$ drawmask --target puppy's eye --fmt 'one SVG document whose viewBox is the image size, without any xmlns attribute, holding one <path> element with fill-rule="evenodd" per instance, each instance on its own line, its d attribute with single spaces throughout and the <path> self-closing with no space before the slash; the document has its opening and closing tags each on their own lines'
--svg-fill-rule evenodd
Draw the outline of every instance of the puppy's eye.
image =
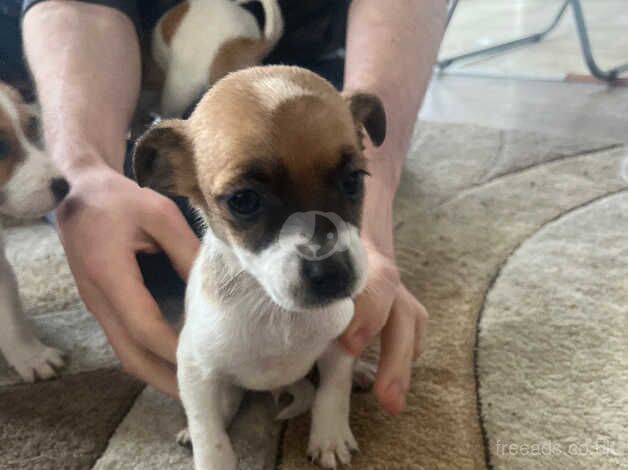
<svg viewBox="0 0 628 470">
<path fill-rule="evenodd" d="M 342 182 L 342 188 L 345 193 L 349 196 L 355 198 L 361 196 L 363 192 L 364 181 L 364 175 L 369 173 L 363 170 L 358 170 L 353 172 L 346 176 Z"/>
<path fill-rule="evenodd" d="M 0 161 L 3 160 L 9 156 L 10 149 L 10 145 L 8 141 L 0 137 Z"/>
<path fill-rule="evenodd" d="M 261 199 L 258 193 L 250 189 L 246 189 L 235 192 L 228 200 L 228 204 L 229 208 L 234 215 L 249 217 L 255 215 L 259 210 L 261 206 Z"/>
</svg>

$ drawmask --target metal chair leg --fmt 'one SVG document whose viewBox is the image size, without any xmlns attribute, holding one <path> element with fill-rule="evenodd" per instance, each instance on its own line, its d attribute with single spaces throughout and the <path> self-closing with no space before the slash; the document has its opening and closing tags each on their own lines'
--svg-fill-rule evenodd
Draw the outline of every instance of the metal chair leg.
<svg viewBox="0 0 628 470">
<path fill-rule="evenodd" d="M 445 28 L 447 28 L 456 9 L 459 2 L 459 0 L 450 0 L 450 3 L 448 7 L 448 16 Z"/>
<path fill-rule="evenodd" d="M 443 70 L 456 62 L 483 55 L 504 52 L 514 48 L 533 43 L 537 43 L 544 39 L 550 32 L 554 30 L 564 15 L 568 6 L 572 5 L 579 40 L 582 54 L 586 64 L 589 70 L 593 76 L 601 80 L 609 82 L 616 81 L 621 73 L 628 71 L 628 63 L 619 66 L 609 70 L 602 70 L 597 64 L 593 55 L 580 0 L 565 0 L 549 25 L 542 31 L 517 39 L 455 56 L 437 61 L 436 66 L 438 70 Z M 448 25 L 460 0 L 452 0 L 449 10 L 447 23 Z"/>
<path fill-rule="evenodd" d="M 548 27 L 541 31 L 524 37 L 496 45 L 455 56 L 437 61 L 436 65 L 439 70 L 443 70 L 455 62 L 487 54 L 502 52 L 531 43 L 536 43 L 540 41 L 557 26 L 571 0 L 565 0 L 565 1 Z M 458 1 L 454 0 L 449 11 L 449 21 L 453 15 L 456 5 L 457 7 Z"/>
<path fill-rule="evenodd" d="M 620 74 L 628 70 L 628 63 L 616 67 L 608 70 L 602 70 L 598 65 L 594 58 L 582 9 L 580 0 L 570 0 L 573 11 L 581 49 L 584 59 L 589 70 L 593 76 L 603 81 L 612 82 L 618 79 Z"/>
</svg>

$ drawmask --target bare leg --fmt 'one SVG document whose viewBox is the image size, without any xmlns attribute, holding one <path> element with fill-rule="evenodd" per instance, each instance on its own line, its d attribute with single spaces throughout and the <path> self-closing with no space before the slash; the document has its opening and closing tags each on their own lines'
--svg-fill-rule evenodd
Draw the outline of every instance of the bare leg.
<svg viewBox="0 0 628 470">
<path fill-rule="evenodd" d="M 140 53 L 138 41 L 132 22 L 122 13 L 111 8 L 81 2 L 47 1 L 33 6 L 27 13 L 23 22 L 25 52 L 36 83 L 42 111 L 47 149 L 65 174 L 74 169 L 104 161 L 117 170 L 122 170 L 128 125 L 137 101 L 140 82 Z"/>
<path fill-rule="evenodd" d="M 142 189 L 122 175 L 128 125 L 135 108 L 140 86 L 140 48 L 132 21 L 121 12 L 105 6 L 80 2 L 52 0 L 36 4 L 24 15 L 23 26 L 25 52 L 36 83 L 42 110 L 46 148 L 70 182 L 73 189 L 56 212 L 60 235 L 82 299 L 101 325 L 125 369 L 164 392 L 177 396 L 175 362 L 177 339 L 176 333 L 163 318 L 155 301 L 145 287 L 135 256 L 137 252 L 163 249 L 184 277 L 196 252 L 198 241 L 173 202 L 156 193 Z"/>
</svg>

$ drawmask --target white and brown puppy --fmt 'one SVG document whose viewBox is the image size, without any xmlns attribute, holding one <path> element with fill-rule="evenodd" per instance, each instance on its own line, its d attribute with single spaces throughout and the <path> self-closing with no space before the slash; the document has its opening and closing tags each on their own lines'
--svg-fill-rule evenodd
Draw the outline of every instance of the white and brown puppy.
<svg viewBox="0 0 628 470">
<path fill-rule="evenodd" d="M 30 107 L 23 102 L 18 92 L 6 84 L 0 83 L 0 214 L 18 218 L 30 218 L 39 217 L 52 210 L 65 196 L 69 190 L 69 185 L 38 145 L 37 118 Z M 34 334 L 30 323 L 23 313 L 14 273 L 6 257 L 0 232 L 0 349 L 10 365 L 27 381 L 50 378 L 55 375 L 54 367 L 61 367 L 64 361 L 60 352 L 43 344 Z"/>
<path fill-rule="evenodd" d="M 262 30 L 253 14 L 239 5 L 247 0 L 188 0 L 174 7 L 161 17 L 153 32 L 151 49 L 152 57 L 165 75 L 161 98 L 161 114 L 168 117 L 180 116 L 209 86 L 230 72 L 259 64 L 277 43 L 283 32 L 282 14 L 277 0 L 259 0 L 264 10 L 264 24 Z"/>
<path fill-rule="evenodd" d="M 363 127 L 376 145 L 382 144 L 386 129 L 384 109 L 376 96 L 360 93 L 342 97 L 332 85 L 314 73 L 296 67 L 270 66 L 237 71 L 218 82 L 202 99 L 188 120 L 165 120 L 148 130 L 136 145 L 134 165 L 138 182 L 163 192 L 188 196 L 207 223 L 207 232 L 189 278 L 184 324 L 177 353 L 180 394 L 186 410 L 196 469 L 235 470 L 237 461 L 225 430 L 238 405 L 242 389 L 276 390 L 299 381 L 317 363 L 321 381 L 312 404 L 312 423 L 308 454 L 324 467 L 333 468 L 337 462 L 348 463 L 357 445 L 348 424 L 353 360 L 335 341 L 353 317 L 353 298 L 366 284 L 366 258 L 359 234 L 366 162 L 362 152 Z"/>
</svg>

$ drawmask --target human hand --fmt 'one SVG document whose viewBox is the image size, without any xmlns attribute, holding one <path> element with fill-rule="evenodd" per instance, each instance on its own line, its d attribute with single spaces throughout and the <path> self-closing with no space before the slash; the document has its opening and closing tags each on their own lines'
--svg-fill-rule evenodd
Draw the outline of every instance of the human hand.
<svg viewBox="0 0 628 470">
<path fill-rule="evenodd" d="M 177 340 L 176 332 L 163 318 L 157 304 L 144 285 L 136 257 L 137 252 L 152 253 L 163 250 L 169 257 L 178 273 L 186 279 L 200 243 L 174 203 L 167 198 L 149 189 L 140 188 L 136 183 L 103 164 L 83 170 L 73 178 L 71 191 L 57 211 L 57 220 L 61 239 L 80 294 L 87 307 L 100 323 L 124 369 L 131 374 L 172 395 L 177 396 L 175 367 Z"/>
<path fill-rule="evenodd" d="M 369 266 L 367 287 L 357 298 L 355 304 L 355 314 L 350 324 L 341 338 L 341 342 L 352 355 L 358 357 L 379 333 L 381 337 L 381 354 L 374 389 L 376 397 L 385 409 L 392 414 L 400 413 L 405 408 L 405 399 L 410 383 L 413 361 L 422 351 L 424 346 L 428 315 L 426 310 L 405 287 L 400 281 L 399 273 L 394 260 L 370 244 L 365 242 Z"/>
</svg>

